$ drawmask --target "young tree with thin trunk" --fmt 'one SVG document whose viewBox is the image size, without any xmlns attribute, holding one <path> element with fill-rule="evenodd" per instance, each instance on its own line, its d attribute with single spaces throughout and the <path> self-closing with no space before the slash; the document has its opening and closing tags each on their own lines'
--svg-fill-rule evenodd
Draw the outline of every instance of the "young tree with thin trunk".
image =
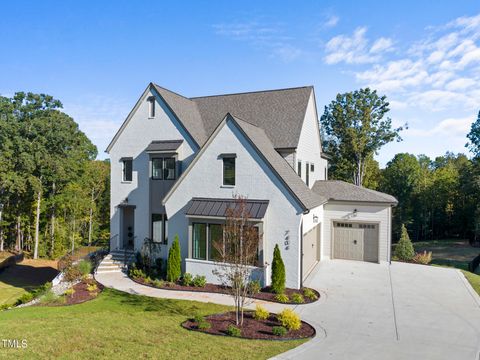
<svg viewBox="0 0 480 360">
<path fill-rule="evenodd" d="M 254 268 L 257 264 L 259 240 L 258 228 L 250 221 L 251 217 L 246 207 L 246 198 L 237 195 L 234 199 L 234 206 L 226 210 L 226 221 L 223 227 L 223 238 L 218 240 L 214 241 L 213 246 L 216 251 L 216 269 L 214 273 L 222 284 L 228 288 L 234 301 L 236 317 L 236 326 L 243 326 L 243 318 L 244 308 L 250 300 L 251 290 L 249 283 L 251 281 Z"/>
</svg>

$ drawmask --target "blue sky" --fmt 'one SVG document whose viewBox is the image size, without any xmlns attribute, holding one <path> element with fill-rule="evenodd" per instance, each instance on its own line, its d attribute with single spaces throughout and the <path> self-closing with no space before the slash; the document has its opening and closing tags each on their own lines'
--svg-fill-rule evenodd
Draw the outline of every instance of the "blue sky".
<svg viewBox="0 0 480 360">
<path fill-rule="evenodd" d="M 466 134 L 480 107 L 480 3 L 476 1 L 416 1 L 235 1 L 162 1 L 41 1 L 3 2 L 2 7 L 0 62 L 0 95 L 12 95 L 16 90 L 48 93 L 61 100 L 66 110 L 99 148 L 99 157 L 105 158 L 104 149 L 148 83 L 152 81 L 186 96 L 193 96 L 309 85 L 314 85 L 320 115 L 337 93 L 371 85 L 392 102 L 390 115 L 395 125 L 409 123 L 409 129 L 401 134 L 405 141 L 385 146 L 377 157 L 382 166 L 398 152 L 423 153 L 433 157 L 449 151 L 465 152 Z"/>
</svg>

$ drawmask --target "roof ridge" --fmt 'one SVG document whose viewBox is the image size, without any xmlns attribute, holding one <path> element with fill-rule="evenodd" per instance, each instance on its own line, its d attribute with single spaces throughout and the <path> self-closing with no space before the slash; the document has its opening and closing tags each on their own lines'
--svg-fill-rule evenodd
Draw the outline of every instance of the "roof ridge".
<svg viewBox="0 0 480 360">
<path fill-rule="evenodd" d="M 152 83 L 154 86 L 167 91 L 173 94 L 183 98 L 187 100 L 192 101 L 191 99 L 183 95 L 171 90 L 157 84 L 152 82 Z"/>
<path fill-rule="evenodd" d="M 194 101 L 196 99 L 207 98 L 216 97 L 229 96 L 242 95 L 251 94 L 262 93 L 271 92 L 282 91 L 293 90 L 311 88 L 313 89 L 313 85 L 308 85 L 304 86 L 292 87 L 276 89 L 262 90 L 248 91 L 244 92 L 232 93 L 221 94 L 211 95 L 201 96 L 191 97 L 187 99 Z"/>
</svg>

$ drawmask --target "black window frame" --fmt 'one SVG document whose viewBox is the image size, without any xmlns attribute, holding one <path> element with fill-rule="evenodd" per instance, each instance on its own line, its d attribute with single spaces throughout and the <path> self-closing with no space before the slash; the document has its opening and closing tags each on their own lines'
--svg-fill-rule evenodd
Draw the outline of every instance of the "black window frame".
<svg viewBox="0 0 480 360">
<path fill-rule="evenodd" d="M 156 112 L 155 105 L 155 98 L 156 97 L 152 96 L 147 99 L 147 100 L 149 108 L 148 109 L 148 117 L 150 118 L 154 118 L 155 116 L 155 110 Z"/>
<path fill-rule="evenodd" d="M 299 160 L 297 162 L 297 172 L 300 177 L 302 176 L 302 162 L 303 161 Z"/>
<path fill-rule="evenodd" d="M 225 186 L 235 186 L 236 184 L 236 157 L 234 156 L 223 156 L 222 159 L 222 185 Z M 233 183 L 226 183 L 226 161 L 229 162 L 229 161 L 233 161 Z"/>
<path fill-rule="evenodd" d="M 152 157 L 151 162 L 151 178 L 154 180 L 176 180 L 177 178 L 177 161 L 175 157 L 170 156 L 166 157 L 165 156 L 163 157 Z M 167 160 L 171 160 L 173 164 L 173 178 L 170 178 L 166 175 L 168 175 L 168 168 L 166 167 L 167 161 Z M 161 163 L 161 167 L 159 172 L 159 176 L 154 176 L 154 162 L 159 162 Z"/>
<path fill-rule="evenodd" d="M 122 181 L 125 182 L 132 182 L 133 180 L 133 159 L 129 158 L 126 158 L 122 159 Z M 129 171 L 129 173 L 127 173 L 128 166 L 126 165 L 129 164 L 130 164 Z M 127 175 L 129 175 L 129 179 L 128 180 Z"/>
<path fill-rule="evenodd" d="M 153 242 L 165 245 L 169 244 L 168 243 L 168 218 L 166 214 L 151 213 L 151 237 Z M 154 227 L 153 229 L 154 221 L 154 217 L 158 217 L 156 221 L 161 221 L 162 225 L 162 232 L 160 241 L 156 241 L 154 237 Z"/>
<path fill-rule="evenodd" d="M 308 165 L 310 165 L 307 161 L 306 165 L 305 182 L 307 186 L 309 186 L 310 178 L 310 166 Z"/>
</svg>

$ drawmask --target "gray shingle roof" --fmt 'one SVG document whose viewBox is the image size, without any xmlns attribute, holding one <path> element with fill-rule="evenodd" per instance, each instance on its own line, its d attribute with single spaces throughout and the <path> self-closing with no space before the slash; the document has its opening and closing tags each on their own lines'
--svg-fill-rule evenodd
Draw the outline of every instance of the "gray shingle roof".
<svg viewBox="0 0 480 360">
<path fill-rule="evenodd" d="M 232 115 L 233 119 L 243 131 L 252 144 L 270 165 L 273 170 L 278 174 L 280 178 L 291 191 L 298 201 L 302 204 L 305 209 L 312 209 L 326 202 L 327 198 L 312 191 L 302 180 L 293 169 L 274 148 L 272 143 L 266 135 L 264 130 L 257 126 L 251 124 Z"/>
<path fill-rule="evenodd" d="M 233 94 L 190 98 L 195 103 L 203 121 L 203 125 L 207 134 L 210 136 L 226 114 L 230 113 L 263 129 L 275 148 L 297 148 L 299 138 L 305 115 L 307 106 L 313 87 L 312 86 L 286 89 Z"/>
<path fill-rule="evenodd" d="M 201 198 L 192 198 L 186 211 L 186 215 L 195 216 L 225 217 L 227 209 L 234 209 L 237 204 L 234 199 Z M 249 217 L 253 219 L 263 219 L 265 215 L 269 202 L 268 200 L 259 200 L 247 199 L 245 202 L 245 209 L 250 215 Z"/>
<path fill-rule="evenodd" d="M 153 84 L 157 92 L 161 95 L 176 117 L 177 117 L 199 146 L 202 146 L 211 133 L 207 135 L 204 128 L 202 119 L 198 110 L 196 103 L 187 98 L 155 84 Z M 218 120 L 217 124 L 221 122 L 222 117 Z"/>
<path fill-rule="evenodd" d="M 160 141 L 153 141 L 149 144 L 145 150 L 147 152 L 168 151 L 176 151 L 180 146 L 183 142 L 183 140 L 164 140 Z"/>
<path fill-rule="evenodd" d="M 316 181 L 313 187 L 313 191 L 329 200 L 338 201 L 368 202 L 379 203 L 397 204 L 398 202 L 396 198 L 388 194 L 369 189 L 338 180 L 329 180 L 325 181 Z"/>
</svg>

